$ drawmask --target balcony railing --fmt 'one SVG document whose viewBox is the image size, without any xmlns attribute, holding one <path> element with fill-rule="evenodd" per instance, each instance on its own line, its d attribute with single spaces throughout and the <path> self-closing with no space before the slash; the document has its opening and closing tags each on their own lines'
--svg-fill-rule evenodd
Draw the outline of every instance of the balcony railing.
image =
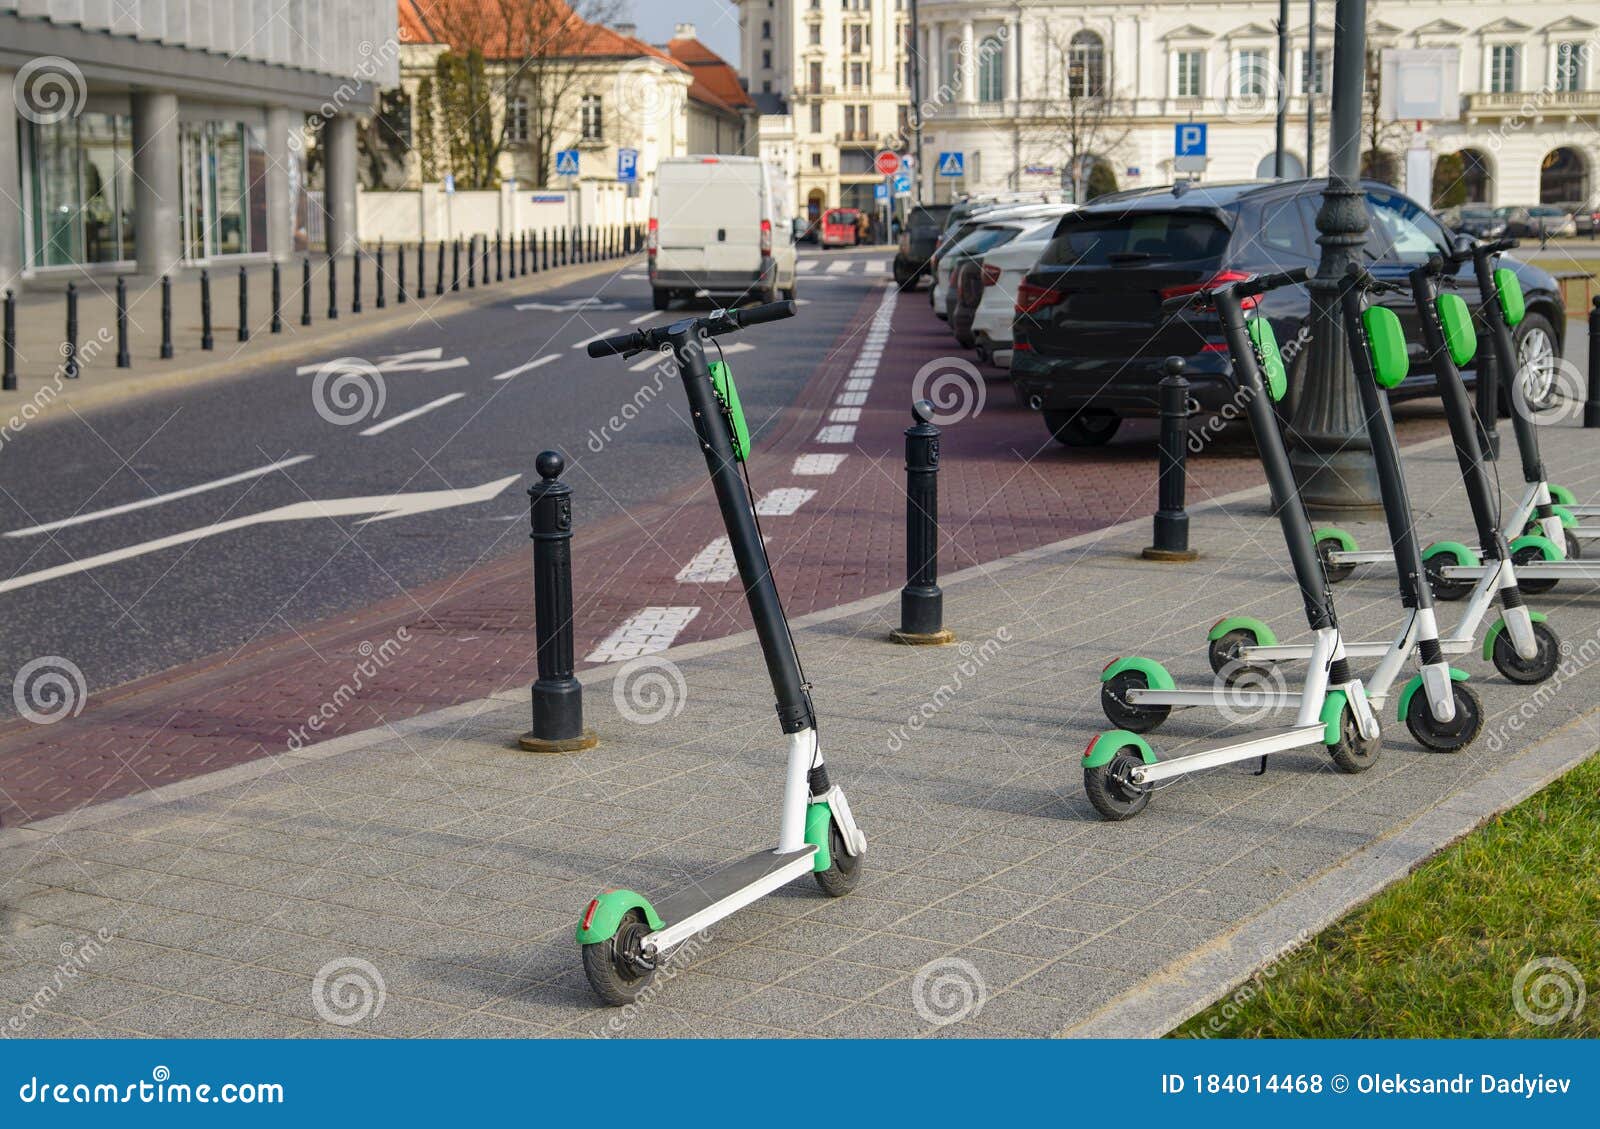
<svg viewBox="0 0 1600 1129">
<path fill-rule="evenodd" d="M 1466 111 L 1470 114 L 1530 114 L 1576 112 L 1592 113 L 1600 110 L 1600 91 L 1557 91 L 1543 89 L 1518 92 L 1482 92 L 1465 95 Z"/>
</svg>

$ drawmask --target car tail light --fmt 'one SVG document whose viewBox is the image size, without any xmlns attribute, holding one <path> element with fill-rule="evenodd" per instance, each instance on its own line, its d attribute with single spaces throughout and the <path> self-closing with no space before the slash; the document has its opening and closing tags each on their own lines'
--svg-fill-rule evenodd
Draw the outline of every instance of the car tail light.
<svg viewBox="0 0 1600 1129">
<path fill-rule="evenodd" d="M 1015 313 L 1027 315 L 1060 304 L 1066 296 L 1058 290 L 1025 282 L 1018 287 L 1015 303 Z"/>
<path fill-rule="evenodd" d="M 995 265 L 986 264 L 982 267 L 981 282 L 984 287 L 996 285 L 999 281 L 1001 273 L 1001 269 Z"/>
<path fill-rule="evenodd" d="M 772 228 L 770 220 L 764 219 L 760 221 L 760 247 L 762 256 L 770 256 L 772 252 Z"/>
<path fill-rule="evenodd" d="M 1159 292 L 1160 299 L 1164 302 L 1171 299 L 1214 289 L 1231 282 L 1238 282 L 1252 277 L 1250 273 L 1236 270 L 1226 270 L 1219 272 L 1203 282 L 1164 288 Z M 1254 295 L 1241 299 L 1241 306 L 1246 309 L 1254 307 L 1259 302 L 1259 296 Z M 1209 307 L 1202 303 L 1197 303 L 1194 309 L 1205 309 Z"/>
<path fill-rule="evenodd" d="M 658 249 L 659 237 L 658 218 L 652 217 L 648 220 L 647 235 L 647 248 L 650 254 L 654 255 Z"/>
</svg>

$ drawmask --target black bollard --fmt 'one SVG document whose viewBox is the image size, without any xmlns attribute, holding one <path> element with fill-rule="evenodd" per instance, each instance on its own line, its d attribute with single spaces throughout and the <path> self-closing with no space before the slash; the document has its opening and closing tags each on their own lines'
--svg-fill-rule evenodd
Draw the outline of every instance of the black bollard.
<svg viewBox="0 0 1600 1129">
<path fill-rule="evenodd" d="M 381 309 L 386 307 L 385 250 L 384 240 L 380 238 L 376 256 L 375 283 L 375 307 Z"/>
<path fill-rule="evenodd" d="M 1587 395 L 1585 403 L 1583 427 L 1588 428 L 1600 428 L 1600 297 L 1595 297 L 1589 312 L 1588 322 Z"/>
<path fill-rule="evenodd" d="M 245 266 L 239 266 L 237 275 L 238 285 L 237 303 L 238 307 L 238 322 L 236 337 L 239 342 L 245 342 L 249 340 L 250 334 L 248 323 L 248 291 L 247 274 Z"/>
<path fill-rule="evenodd" d="M 161 282 L 162 305 L 161 314 L 162 336 L 159 355 L 161 359 L 171 359 L 175 354 L 172 333 L 172 302 L 171 281 L 169 276 L 163 274 Z"/>
<path fill-rule="evenodd" d="M 16 300 L 14 292 L 8 288 L 4 293 L 3 310 L 3 338 L 0 338 L 0 352 L 3 352 L 3 373 L 0 373 L 0 390 L 13 391 L 18 389 L 18 379 L 16 367 L 16 322 L 15 318 Z"/>
<path fill-rule="evenodd" d="M 504 274 L 502 233 L 497 229 L 495 240 L 494 250 L 495 264 L 495 282 L 504 281 Z"/>
<path fill-rule="evenodd" d="M 435 296 L 441 296 L 444 291 L 444 281 L 446 248 L 445 243 L 442 239 L 437 246 Z"/>
<path fill-rule="evenodd" d="M 352 248 L 352 268 L 353 272 L 352 289 L 352 300 L 351 313 L 356 314 L 362 313 L 362 261 L 364 257 L 362 247 L 358 244 Z"/>
<path fill-rule="evenodd" d="M 528 273 L 528 232 L 524 229 L 520 234 L 519 239 L 520 253 L 519 251 L 520 274 L 525 277 Z"/>
<path fill-rule="evenodd" d="M 281 263 L 273 261 L 271 271 L 271 314 L 269 332 L 277 335 L 284 329 L 281 314 Z"/>
<path fill-rule="evenodd" d="M 69 379 L 76 379 L 79 375 L 79 367 L 77 357 L 78 316 L 78 297 L 75 283 L 69 281 L 66 292 L 66 339 L 61 350 L 64 360 L 64 376 Z"/>
<path fill-rule="evenodd" d="M 595 747 L 597 736 L 583 727 L 581 683 L 574 677 L 574 648 L 571 549 L 572 527 L 571 488 L 558 480 L 565 464 L 559 452 L 545 451 L 535 459 L 541 480 L 529 489 L 534 562 L 534 579 L 538 677 L 531 689 L 533 727 L 518 739 L 523 749 L 539 752 L 571 752 Z"/>
<path fill-rule="evenodd" d="M 201 293 L 202 335 L 201 346 L 202 350 L 211 350 L 215 347 L 212 331 L 212 312 L 210 279 L 208 270 L 202 269 L 200 277 Z"/>
<path fill-rule="evenodd" d="M 1497 460 L 1501 451 L 1498 430 L 1499 402 L 1499 380 L 1497 351 L 1493 346 L 1493 339 L 1486 326 L 1479 325 L 1478 330 L 1475 377 L 1476 423 L 1480 451 L 1486 459 Z"/>
<path fill-rule="evenodd" d="M 906 503 L 906 561 L 907 581 L 901 592 L 901 626 L 890 633 L 891 642 L 912 645 L 937 645 L 952 642 L 955 634 L 942 626 L 942 592 L 938 585 L 938 474 L 940 429 L 931 422 L 935 412 L 932 402 L 922 398 L 912 405 L 913 425 L 905 431 Z"/>
<path fill-rule="evenodd" d="M 486 288 L 490 283 L 491 279 L 490 268 L 490 244 L 486 234 L 482 242 L 481 255 L 481 275 L 482 283 Z"/>
<path fill-rule="evenodd" d="M 1154 544 L 1144 549 L 1141 556 L 1148 560 L 1182 563 L 1195 560 L 1198 555 L 1188 544 L 1189 518 L 1185 509 L 1186 459 L 1188 445 L 1189 383 L 1183 375 L 1185 364 L 1181 357 L 1171 356 L 1165 360 L 1166 375 L 1158 384 L 1160 427 L 1158 454 L 1158 510 L 1154 517 Z"/>
<path fill-rule="evenodd" d="M 300 323 L 303 326 L 310 326 L 312 322 L 311 306 L 312 300 L 312 272 L 308 256 L 303 260 L 302 283 L 302 297 Z"/>
<path fill-rule="evenodd" d="M 115 363 L 118 368 L 131 368 L 131 359 L 128 346 L 127 303 L 126 278 L 119 276 L 116 283 L 115 299 L 116 305 L 117 350 Z"/>
<path fill-rule="evenodd" d="M 550 256 L 551 252 L 549 230 L 543 232 L 542 246 L 543 244 L 542 261 L 542 269 L 549 270 L 551 265 Z"/>
<path fill-rule="evenodd" d="M 336 259 L 331 252 L 327 258 L 328 276 L 328 303 L 327 316 L 330 321 L 338 318 L 337 297 Z"/>
<path fill-rule="evenodd" d="M 460 290 L 460 268 L 461 246 L 459 236 L 453 240 L 451 260 L 451 276 L 450 291 L 455 292 Z"/>
<path fill-rule="evenodd" d="M 402 247 L 397 253 L 396 257 L 398 269 L 397 283 L 396 288 L 397 292 L 396 299 L 397 304 L 403 304 L 407 301 L 406 286 L 406 256 Z"/>
<path fill-rule="evenodd" d="M 476 287 L 476 266 L 477 262 L 476 243 L 476 235 L 469 236 L 467 247 L 467 278 L 466 283 L 468 290 Z"/>
</svg>

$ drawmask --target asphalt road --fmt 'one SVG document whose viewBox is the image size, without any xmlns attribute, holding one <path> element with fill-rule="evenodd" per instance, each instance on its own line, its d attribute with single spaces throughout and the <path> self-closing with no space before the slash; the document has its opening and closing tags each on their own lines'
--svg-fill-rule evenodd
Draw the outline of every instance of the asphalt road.
<svg viewBox="0 0 1600 1129">
<path fill-rule="evenodd" d="M 86 416 L 60 411 L 15 436 L 0 455 L 0 644 L 11 671 L 36 656 L 63 656 L 79 666 L 93 692 L 444 579 L 480 561 L 528 551 L 526 496 L 536 453 L 549 447 L 565 451 L 580 526 L 658 497 L 705 474 L 675 377 L 659 381 L 649 359 L 590 361 L 580 345 L 594 336 L 684 316 L 683 307 L 654 315 L 640 260 L 610 276 L 452 316 L 380 333 L 343 351 L 363 363 L 317 371 L 330 357 L 306 358 L 306 365 L 268 365 L 224 382 L 104 408 Z M 798 392 L 859 308 L 884 282 L 888 252 L 821 255 L 805 250 L 798 317 L 723 339 L 756 435 Z M 0 713 L 15 712 L 7 694 Z"/>
</svg>

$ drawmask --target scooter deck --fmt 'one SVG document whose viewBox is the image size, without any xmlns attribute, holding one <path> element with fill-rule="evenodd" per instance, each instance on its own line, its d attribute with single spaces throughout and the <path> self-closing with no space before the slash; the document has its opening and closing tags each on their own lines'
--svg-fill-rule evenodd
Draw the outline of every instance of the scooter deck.
<svg viewBox="0 0 1600 1129">
<path fill-rule="evenodd" d="M 732 862 L 655 904 L 655 910 L 666 926 L 645 940 L 662 948 L 670 948 L 710 924 L 723 918 L 812 869 L 812 858 L 817 848 L 809 844 L 795 851 L 781 852 L 769 849 L 756 852 Z"/>
<path fill-rule="evenodd" d="M 1291 725 L 1262 730 L 1247 737 L 1234 736 L 1200 743 L 1165 760 L 1136 769 L 1134 779 L 1141 783 L 1149 783 L 1199 770 L 1303 747 L 1319 746 L 1323 743 L 1324 726 L 1320 723 L 1309 725 Z"/>
</svg>

